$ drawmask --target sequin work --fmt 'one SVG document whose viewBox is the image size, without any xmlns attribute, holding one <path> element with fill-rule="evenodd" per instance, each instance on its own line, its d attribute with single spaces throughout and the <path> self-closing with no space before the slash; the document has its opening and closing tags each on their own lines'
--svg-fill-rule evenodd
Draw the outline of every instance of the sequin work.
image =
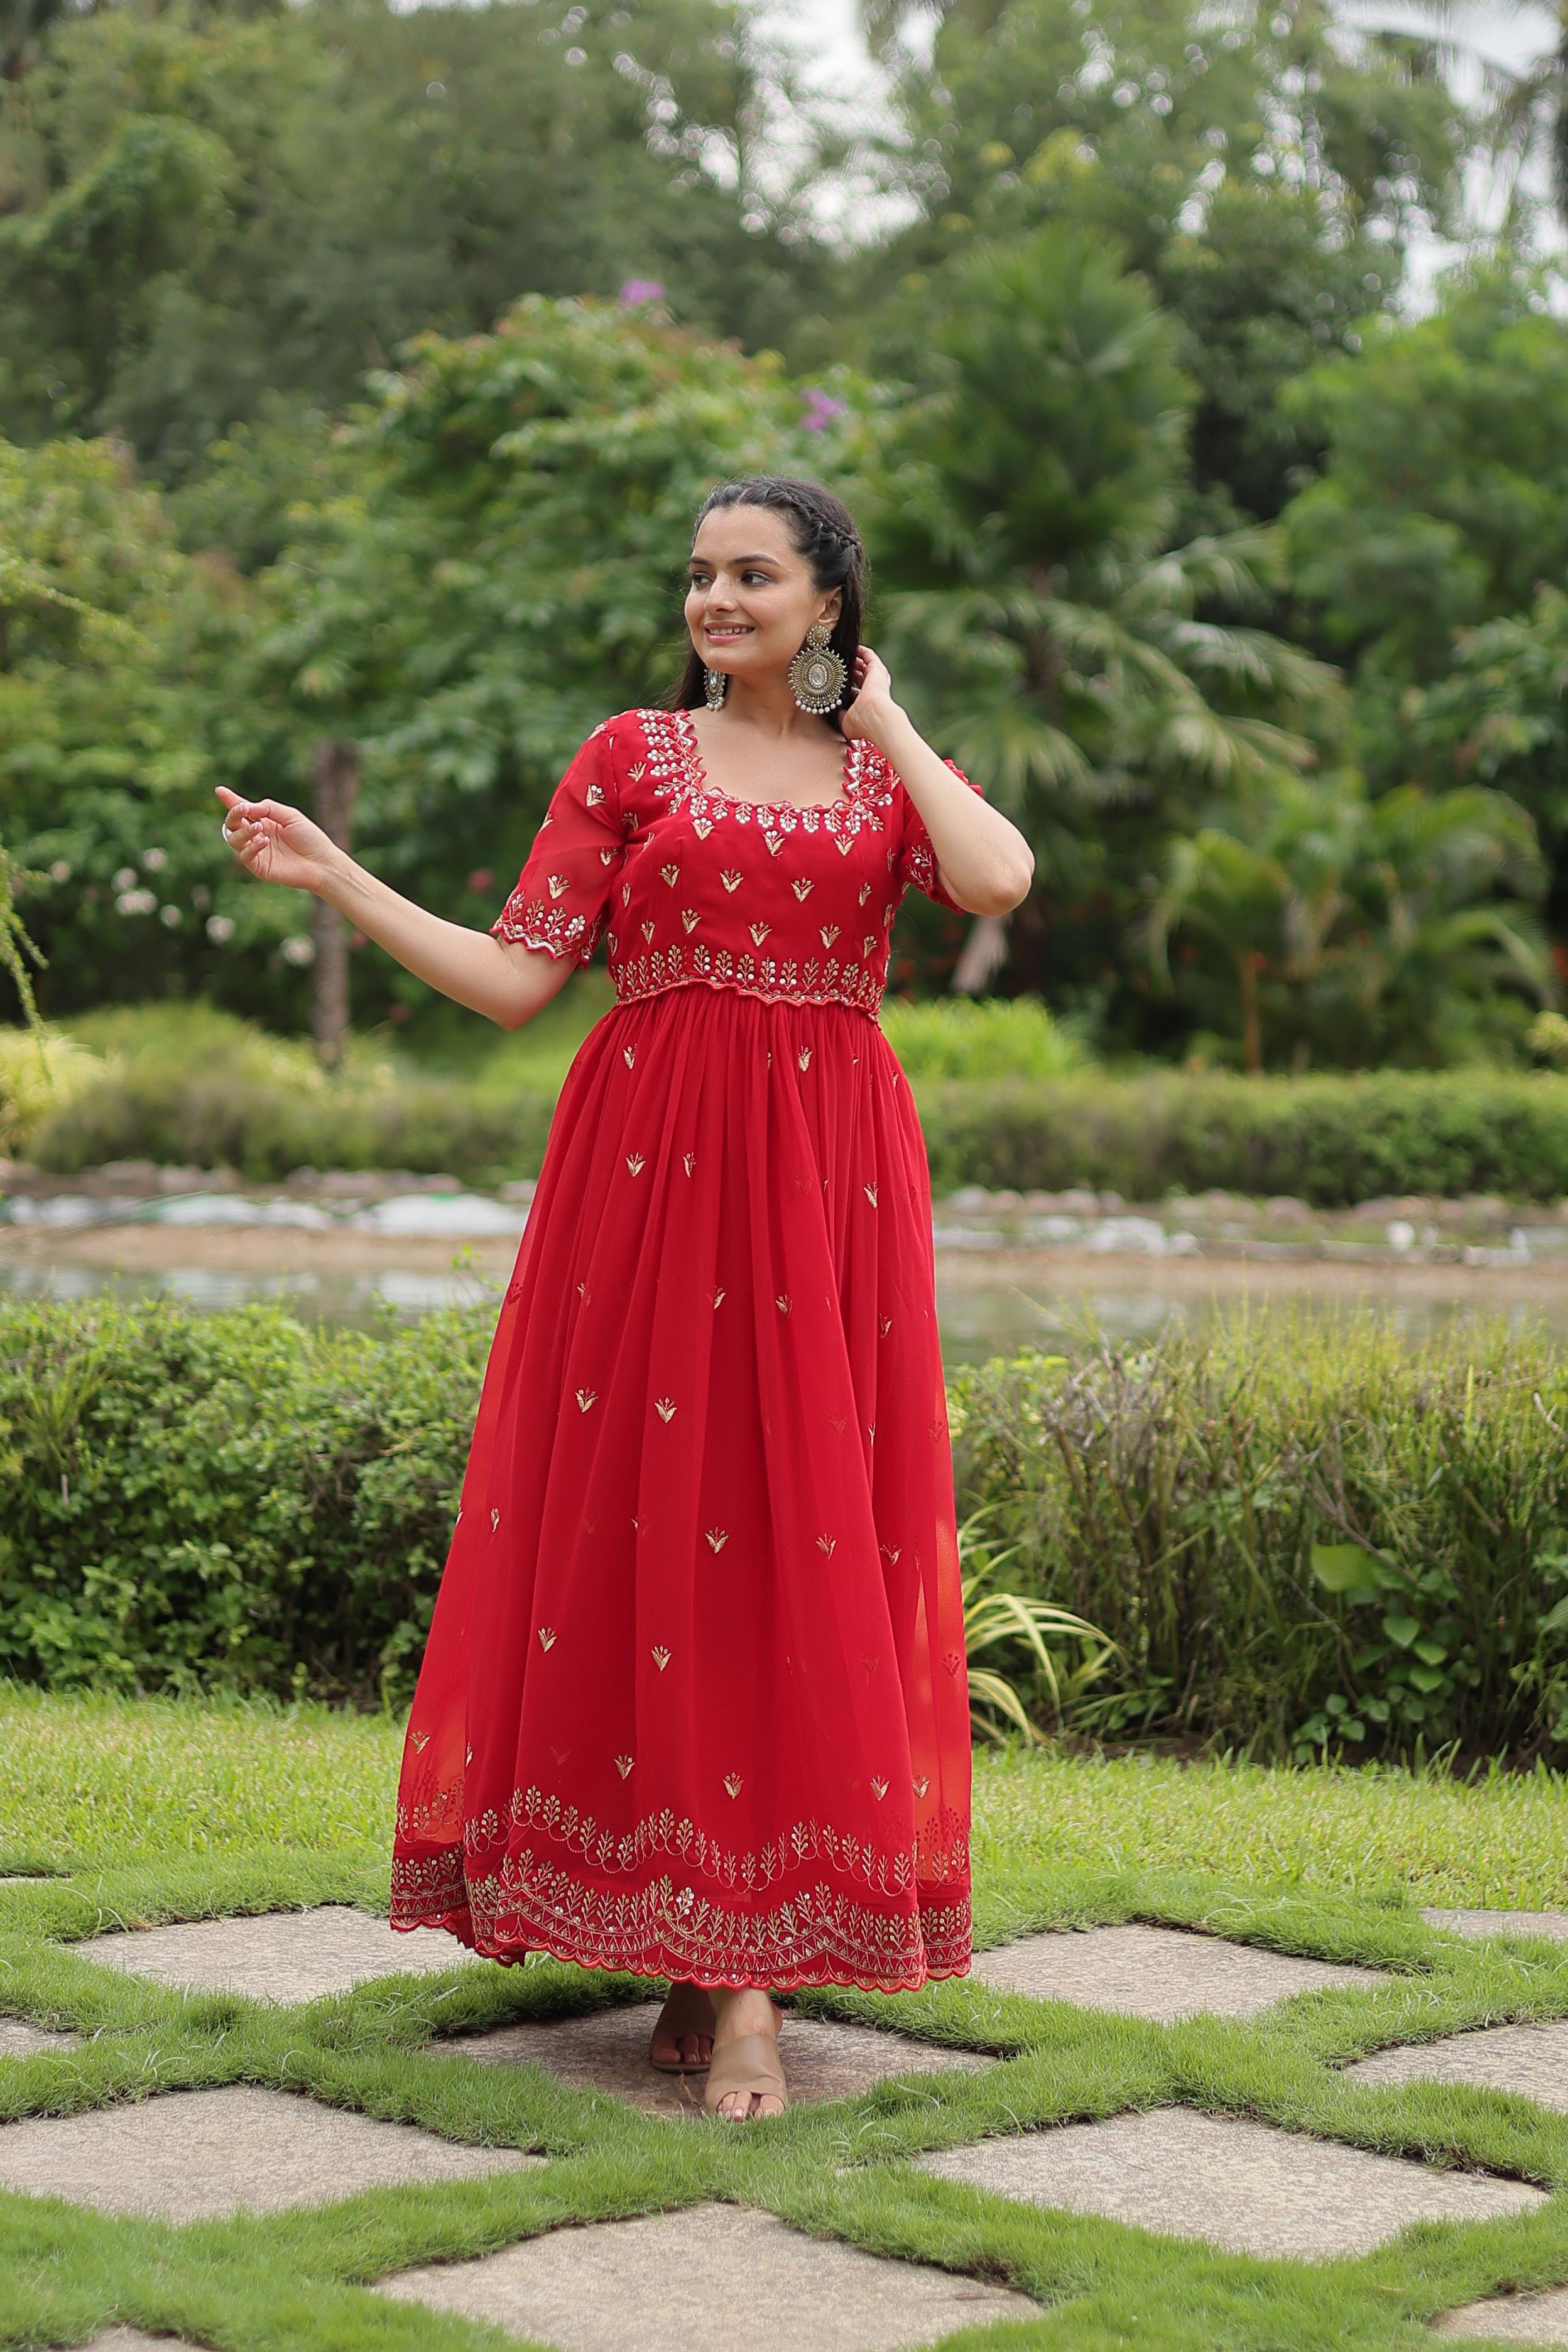
<svg viewBox="0 0 1568 2352">
<path fill-rule="evenodd" d="M 969 1729 L 949 1430 L 935 1312 L 929 1167 L 910 1088 L 877 1021 L 897 903 L 911 883 L 946 904 L 924 825 L 894 771 L 870 746 L 847 746 L 841 799 L 816 809 L 739 802 L 709 789 L 688 713 L 635 710 L 597 728 L 567 770 L 496 932 L 584 964 L 604 939 L 617 1000 L 581 1045 L 563 1085 L 516 1268 L 500 1312 L 455 1528 L 404 1748 L 394 1855 L 394 1925 L 436 1925 L 496 1958 L 542 1951 L 582 1964 L 715 1983 L 847 1984 L 893 1991 L 969 1965 Z"/>
</svg>

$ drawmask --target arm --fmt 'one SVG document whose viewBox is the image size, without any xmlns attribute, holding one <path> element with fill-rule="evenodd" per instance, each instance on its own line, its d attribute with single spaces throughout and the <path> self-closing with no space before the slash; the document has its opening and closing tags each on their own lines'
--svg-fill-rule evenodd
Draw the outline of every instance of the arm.
<svg viewBox="0 0 1568 2352">
<path fill-rule="evenodd" d="M 226 805 L 225 836 L 247 869 L 258 877 L 311 893 L 332 906 L 363 934 L 381 946 L 407 970 L 450 998 L 510 1030 L 521 1027 L 552 1000 L 574 968 L 573 960 L 503 940 L 438 918 L 395 892 L 361 866 L 300 811 L 274 800 L 248 803 L 221 785 L 216 793 Z"/>
<path fill-rule="evenodd" d="M 1026 837 L 1007 817 L 972 791 L 926 742 L 894 698 L 889 671 L 870 648 L 862 646 L 856 661 L 856 698 L 842 715 L 844 732 L 873 742 L 897 771 L 928 830 L 942 883 L 965 911 L 978 915 L 1002 916 L 1021 903 L 1032 886 L 1036 858 Z"/>
</svg>

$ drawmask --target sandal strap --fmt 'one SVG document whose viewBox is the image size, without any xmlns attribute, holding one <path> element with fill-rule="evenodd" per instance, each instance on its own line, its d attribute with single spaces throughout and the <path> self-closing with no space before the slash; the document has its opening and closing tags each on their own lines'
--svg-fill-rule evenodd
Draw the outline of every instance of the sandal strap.
<svg viewBox="0 0 1568 2352">
<path fill-rule="evenodd" d="M 737 2036 L 715 2046 L 705 2092 L 705 2105 L 711 2112 L 723 2097 L 738 2092 L 776 2096 L 787 2105 L 785 2080 L 779 2062 L 776 2038 L 764 2033 L 755 2032 Z"/>
</svg>

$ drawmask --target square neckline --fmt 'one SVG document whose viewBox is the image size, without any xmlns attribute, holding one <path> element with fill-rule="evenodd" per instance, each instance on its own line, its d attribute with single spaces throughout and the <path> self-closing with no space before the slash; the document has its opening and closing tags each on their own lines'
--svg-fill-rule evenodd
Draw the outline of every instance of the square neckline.
<svg viewBox="0 0 1568 2352">
<path fill-rule="evenodd" d="M 761 802 L 740 799 L 713 785 L 709 777 L 691 709 L 681 706 L 675 714 L 681 725 L 694 789 L 730 805 L 769 814 L 786 809 L 797 814 L 811 813 L 827 814 L 854 804 L 858 784 L 857 739 L 845 738 L 840 776 L 845 788 L 843 798 L 828 803 L 800 803 L 788 801 Z"/>
</svg>

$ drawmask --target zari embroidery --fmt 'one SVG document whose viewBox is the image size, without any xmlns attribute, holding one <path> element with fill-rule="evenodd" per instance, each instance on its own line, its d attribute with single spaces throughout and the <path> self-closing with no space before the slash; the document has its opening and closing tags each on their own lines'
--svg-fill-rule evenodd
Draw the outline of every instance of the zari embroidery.
<svg viewBox="0 0 1568 2352">
<path fill-rule="evenodd" d="M 826 805 L 803 807 L 790 803 L 760 803 L 733 799 L 709 787 L 703 773 L 695 730 L 689 710 L 647 709 L 636 712 L 647 747 L 647 766 L 656 796 L 667 801 L 671 813 L 682 808 L 709 822 L 728 820 L 765 832 L 855 835 L 867 827 L 881 830 L 894 798 L 894 775 L 884 755 L 860 738 L 847 743 L 845 772 L 847 799 Z"/>
<path fill-rule="evenodd" d="M 919 1826 L 913 1847 L 897 1850 L 856 1838 L 829 1825 L 799 1822 L 759 1850 L 738 1853 L 710 1832 L 667 1808 L 642 1817 L 623 1834 L 605 1830 L 578 1807 L 532 1787 L 513 1791 L 504 1817 L 495 1807 L 462 1822 L 462 1844 L 470 1862 L 523 1834 L 542 1835 L 578 1854 L 590 1869 L 603 1873 L 640 1871 L 657 1857 L 671 1860 L 724 1887 L 759 1892 L 807 1863 L 822 1863 L 880 1894 L 898 1895 L 921 1881 L 947 1881 L 967 1872 L 970 1858 L 963 1819 L 946 1810 Z M 455 1828 L 462 1794 L 461 1780 L 431 1792 L 423 1801 L 397 1803 L 396 1837 L 400 1844 L 424 1843 L 443 1827 Z"/>
<path fill-rule="evenodd" d="M 883 992 L 883 976 L 868 967 L 830 959 L 779 961 L 696 943 L 689 946 L 676 940 L 669 948 L 623 960 L 610 967 L 619 1002 L 633 1002 L 697 981 L 774 1002 L 844 1006 L 876 1016 Z"/>
<path fill-rule="evenodd" d="M 528 898 L 521 887 L 512 892 L 492 929 L 492 934 L 507 941 L 545 950 L 553 955 L 589 962 L 607 919 L 607 909 L 590 925 L 584 917 Z"/>
<path fill-rule="evenodd" d="M 468 1879 L 455 1853 L 398 1862 L 394 1868 L 391 1915 L 395 1927 L 442 1926 L 476 1949 L 513 1958 L 533 1948 L 586 1966 L 708 1982 L 760 1982 L 777 1989 L 844 1983 L 889 1992 L 916 1987 L 930 1978 L 964 1973 L 971 1959 L 971 1916 L 967 1894 L 956 1889 L 890 1913 L 859 1904 L 824 1884 L 804 1887 L 771 1912 L 722 1906 L 666 1874 L 634 1892 L 612 1893 L 587 1885 L 526 1850 L 481 1877 Z"/>
</svg>

